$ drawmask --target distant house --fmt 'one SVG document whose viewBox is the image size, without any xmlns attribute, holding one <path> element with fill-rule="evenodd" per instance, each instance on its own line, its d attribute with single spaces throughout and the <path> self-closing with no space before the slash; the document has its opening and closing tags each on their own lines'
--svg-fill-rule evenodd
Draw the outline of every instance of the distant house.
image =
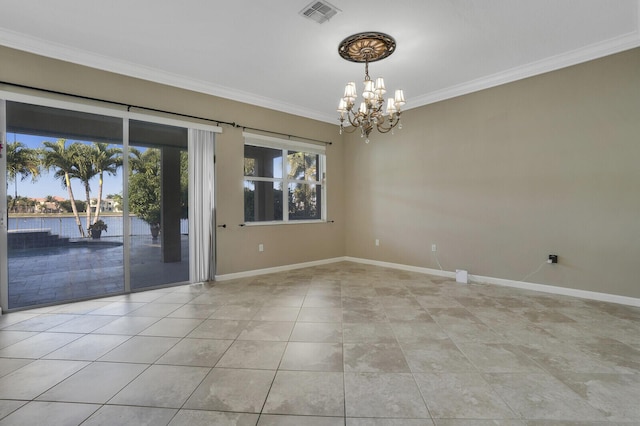
<svg viewBox="0 0 640 426">
<path fill-rule="evenodd" d="M 100 212 L 121 212 L 122 210 L 119 201 L 115 199 L 109 198 L 101 200 Z M 97 209 L 97 199 L 94 198 L 90 200 L 90 208 L 92 213 L 95 213 Z"/>
<path fill-rule="evenodd" d="M 60 203 L 66 200 L 58 195 L 53 197 L 41 198 L 33 198 L 34 204 L 34 213 L 59 213 L 62 211 Z"/>
</svg>

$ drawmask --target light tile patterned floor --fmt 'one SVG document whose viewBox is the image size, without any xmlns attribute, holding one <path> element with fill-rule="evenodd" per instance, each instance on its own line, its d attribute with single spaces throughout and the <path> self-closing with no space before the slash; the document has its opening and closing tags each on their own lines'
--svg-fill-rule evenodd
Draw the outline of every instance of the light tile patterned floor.
<svg viewBox="0 0 640 426">
<path fill-rule="evenodd" d="M 0 319 L 0 425 L 345 425 L 583 425 L 640 424 L 640 309 L 625 306 L 487 285 L 465 285 L 437 277 L 352 263 L 335 264 L 212 284 L 184 286 L 3 315 Z"/>
</svg>

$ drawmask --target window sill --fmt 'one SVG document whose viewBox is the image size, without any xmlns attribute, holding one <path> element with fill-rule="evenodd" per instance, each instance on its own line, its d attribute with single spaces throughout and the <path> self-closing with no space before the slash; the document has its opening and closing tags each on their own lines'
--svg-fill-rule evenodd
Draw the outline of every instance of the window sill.
<svg viewBox="0 0 640 426">
<path fill-rule="evenodd" d="M 273 221 L 251 222 L 245 222 L 245 227 L 264 226 L 285 225 L 308 224 L 316 224 L 329 223 L 325 220 L 291 220 L 289 221 Z"/>
</svg>

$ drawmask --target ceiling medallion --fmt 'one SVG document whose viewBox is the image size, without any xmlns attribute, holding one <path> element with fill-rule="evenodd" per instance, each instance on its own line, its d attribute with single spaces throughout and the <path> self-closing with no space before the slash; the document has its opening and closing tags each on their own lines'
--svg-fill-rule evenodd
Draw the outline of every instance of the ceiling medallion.
<svg viewBox="0 0 640 426">
<path fill-rule="evenodd" d="M 364 99 L 356 111 L 354 107 L 357 96 L 355 82 L 349 82 L 345 88 L 344 95 L 341 99 L 337 110 L 340 114 L 340 133 L 347 131 L 344 127 L 345 118 L 353 128 L 352 132 L 358 127 L 361 131 L 361 136 L 369 144 L 369 133 L 375 128 L 382 133 L 387 133 L 397 126 L 401 130 L 400 120 L 401 108 L 405 103 L 404 95 L 402 90 L 396 90 L 394 98 L 388 98 L 386 113 L 382 111 L 385 100 L 383 96 L 386 92 L 383 78 L 379 77 L 374 81 L 370 78 L 368 70 L 369 62 L 374 62 L 388 57 L 395 51 L 396 43 L 392 37 L 384 33 L 372 32 L 362 32 L 346 38 L 339 45 L 338 52 L 343 59 L 353 62 L 365 63 L 365 72 L 364 87 L 362 95 Z"/>
</svg>

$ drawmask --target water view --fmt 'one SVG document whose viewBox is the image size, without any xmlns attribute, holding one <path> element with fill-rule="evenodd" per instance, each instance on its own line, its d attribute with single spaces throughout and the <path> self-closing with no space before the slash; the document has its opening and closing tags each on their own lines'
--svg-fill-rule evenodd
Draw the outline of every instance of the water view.
<svg viewBox="0 0 640 426">
<path fill-rule="evenodd" d="M 8 222 L 8 228 L 9 232 L 33 230 L 40 230 L 44 231 L 48 230 L 53 234 L 59 236 L 73 239 L 80 238 L 78 227 L 74 217 L 70 216 L 10 216 Z M 109 216 L 101 215 L 100 218 L 107 226 L 105 237 L 123 237 L 123 216 Z M 150 235 L 150 231 L 149 224 L 143 220 L 135 216 L 130 216 L 130 235 Z M 180 223 L 180 230 L 181 234 L 188 234 L 188 219 L 182 219 Z M 84 228 L 85 220 L 81 217 L 81 223 Z"/>
</svg>

